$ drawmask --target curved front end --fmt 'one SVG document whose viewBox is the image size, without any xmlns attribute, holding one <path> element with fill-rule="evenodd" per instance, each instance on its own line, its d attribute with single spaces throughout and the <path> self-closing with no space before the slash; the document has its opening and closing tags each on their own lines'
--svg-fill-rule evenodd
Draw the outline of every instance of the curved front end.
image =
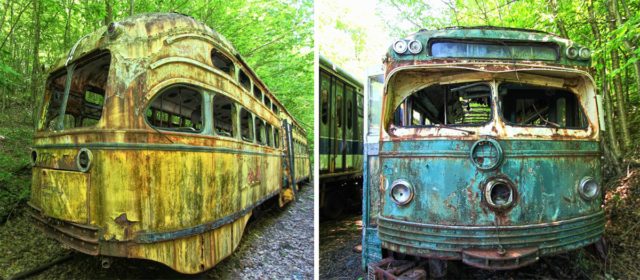
<svg viewBox="0 0 640 280">
<path fill-rule="evenodd" d="M 599 240 L 604 230 L 604 215 L 601 205 L 601 195 L 589 201 L 581 197 L 578 188 L 582 179 L 592 177 L 599 182 L 601 178 L 596 170 L 600 170 L 599 143 L 594 141 L 548 140 L 544 141 L 522 140 L 502 140 L 494 141 L 502 150 L 501 165 L 493 170 L 481 170 L 473 163 L 471 152 L 475 143 L 485 141 L 481 138 L 475 141 L 455 140 L 434 140 L 391 142 L 384 142 L 381 149 L 382 197 L 381 213 L 377 220 L 379 237 L 383 248 L 405 254 L 430 258 L 463 260 L 466 264 L 487 269 L 512 269 L 535 262 L 541 256 L 554 254 L 582 247 Z M 495 179 L 513 184 L 513 204 L 503 210 L 491 205 L 487 188 Z M 393 184 L 399 181 L 407 182 L 413 190 L 412 200 L 405 204 L 395 203 L 391 195 Z"/>
</svg>

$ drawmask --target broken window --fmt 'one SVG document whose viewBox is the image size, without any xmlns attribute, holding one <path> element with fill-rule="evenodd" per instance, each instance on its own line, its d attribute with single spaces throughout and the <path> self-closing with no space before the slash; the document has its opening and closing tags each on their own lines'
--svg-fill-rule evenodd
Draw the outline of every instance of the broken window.
<svg viewBox="0 0 640 280">
<path fill-rule="evenodd" d="M 248 91 L 252 90 L 251 89 L 251 81 L 250 79 L 244 71 L 240 70 L 239 73 L 239 81 L 242 86 L 243 87 Z"/>
<path fill-rule="evenodd" d="M 213 49 L 212 52 L 211 56 L 214 67 L 232 76 L 234 76 L 235 68 L 233 63 L 231 59 L 230 59 L 221 52 L 217 50 Z"/>
<path fill-rule="evenodd" d="M 273 147 L 273 143 L 272 138 L 273 135 L 272 130 L 272 126 L 270 124 L 266 124 L 266 144 L 271 147 Z"/>
<path fill-rule="evenodd" d="M 582 129 L 587 127 L 586 117 L 576 95 L 569 91 L 562 89 L 515 83 L 504 83 L 499 86 L 499 95 L 502 111 L 502 115 L 506 123 L 516 126 L 534 126 L 559 128 Z"/>
<path fill-rule="evenodd" d="M 457 83 L 459 84 L 435 85 L 429 86 L 418 91 L 406 98 L 395 110 L 393 122 L 397 126 L 426 126 L 438 124 L 449 125 L 481 125 L 491 121 L 491 88 L 486 83 Z"/>
<path fill-rule="evenodd" d="M 255 121 L 256 139 L 258 144 L 262 144 L 262 145 L 266 144 L 266 143 L 265 122 L 261 119 L 257 117 L 255 117 Z"/>
<path fill-rule="evenodd" d="M 228 97 L 217 93 L 213 100 L 213 115 L 214 119 L 213 123 L 215 134 L 217 135 L 229 137 L 235 137 L 236 112 L 235 105 L 234 101 Z"/>
<path fill-rule="evenodd" d="M 242 108 L 240 112 L 241 131 L 241 135 L 242 139 L 249 142 L 253 142 L 253 132 L 254 128 L 253 123 L 253 119 L 252 114 L 248 111 L 246 109 Z"/>
<path fill-rule="evenodd" d="M 152 126 L 162 130 L 197 133 L 202 131 L 203 127 L 203 116 L 202 112 L 203 106 L 202 97 L 202 93 L 192 87 L 185 85 L 178 85 L 166 89 L 159 93 L 153 100 L 147 109 L 146 118 L 148 123 Z"/>
<path fill-rule="evenodd" d="M 274 146 L 275 148 L 279 148 L 280 141 L 279 130 L 276 128 L 274 128 Z"/>
<path fill-rule="evenodd" d="M 264 103 L 267 108 L 271 108 L 271 101 L 266 95 L 264 98 Z"/>
<path fill-rule="evenodd" d="M 39 125 L 38 130 L 60 130 L 92 126 L 96 125 L 101 118 L 103 109 L 111 58 L 110 53 L 100 52 L 87 55 L 86 58 L 80 60 L 74 63 L 69 67 L 75 67 L 72 74 L 69 86 L 69 92 L 65 105 L 65 88 L 67 80 L 67 69 L 52 74 L 48 79 L 44 107 L 44 119 Z"/>
<path fill-rule="evenodd" d="M 253 91 L 254 97 L 260 101 L 262 101 L 263 95 L 262 91 L 256 86 L 254 84 Z"/>
</svg>

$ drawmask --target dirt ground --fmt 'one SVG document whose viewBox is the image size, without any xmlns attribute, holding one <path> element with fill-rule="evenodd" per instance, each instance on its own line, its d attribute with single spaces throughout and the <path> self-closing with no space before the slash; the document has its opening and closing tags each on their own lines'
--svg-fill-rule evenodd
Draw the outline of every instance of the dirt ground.
<svg viewBox="0 0 640 280">
<path fill-rule="evenodd" d="M 32 278 L 37 279 L 145 279 L 153 278 L 176 279 L 312 279 L 314 259 L 313 248 L 313 204 L 313 187 L 305 186 L 301 191 L 299 200 L 281 209 L 274 207 L 262 211 L 258 217 L 247 225 L 243 238 L 238 248 L 232 255 L 210 270 L 196 275 L 186 275 L 180 274 L 161 264 L 152 261 L 116 258 L 109 269 L 100 268 L 101 258 L 77 253 L 68 261 L 52 267 Z M 32 225 L 21 207 L 0 228 L 0 279 L 6 279 L 19 272 L 33 268 L 41 264 L 70 252 L 55 241 L 47 238 Z"/>
</svg>

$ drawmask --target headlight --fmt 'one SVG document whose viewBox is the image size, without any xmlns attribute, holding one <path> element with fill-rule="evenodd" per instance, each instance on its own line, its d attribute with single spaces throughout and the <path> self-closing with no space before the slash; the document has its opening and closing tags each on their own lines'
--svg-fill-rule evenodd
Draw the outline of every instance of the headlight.
<svg viewBox="0 0 640 280">
<path fill-rule="evenodd" d="M 591 54 L 590 50 L 587 48 L 581 48 L 579 52 L 579 55 L 581 59 L 585 59 L 585 60 L 590 58 Z"/>
<path fill-rule="evenodd" d="M 578 49 L 572 46 L 566 49 L 566 53 L 567 57 L 571 59 L 575 59 L 578 55 L 579 53 Z"/>
<path fill-rule="evenodd" d="M 82 148 L 79 152 L 76 158 L 76 162 L 77 166 L 80 171 L 84 172 L 88 171 L 91 166 L 92 155 L 90 150 L 86 149 L 87 148 Z"/>
<path fill-rule="evenodd" d="M 422 43 L 419 41 L 413 40 L 415 41 L 411 41 L 408 45 L 408 48 L 409 52 L 413 54 L 417 54 L 421 52 L 422 50 Z"/>
<path fill-rule="evenodd" d="M 407 181 L 403 180 L 397 180 L 393 182 L 390 192 L 390 195 L 392 199 L 396 204 L 401 205 L 405 205 L 411 201 L 413 197 L 413 189 Z"/>
<path fill-rule="evenodd" d="M 581 197 L 586 200 L 591 200 L 598 196 L 600 192 L 600 187 L 599 185 L 594 178 L 590 177 L 584 177 L 580 182 L 580 183 L 578 187 L 578 191 Z"/>
<path fill-rule="evenodd" d="M 497 178 L 488 182 L 485 188 L 484 194 L 487 203 L 490 207 L 498 209 L 504 209 L 508 208 L 512 206 L 515 200 L 515 193 L 514 188 L 512 183 L 507 180 L 501 178 Z"/>
<path fill-rule="evenodd" d="M 398 40 L 393 44 L 393 48 L 396 53 L 401 54 L 405 53 L 407 49 L 407 42 L 403 40 Z"/>
</svg>

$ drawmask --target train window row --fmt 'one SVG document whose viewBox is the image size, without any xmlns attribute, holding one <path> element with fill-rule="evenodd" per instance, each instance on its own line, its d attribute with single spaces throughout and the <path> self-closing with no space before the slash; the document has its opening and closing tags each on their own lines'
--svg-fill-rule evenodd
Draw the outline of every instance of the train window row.
<svg viewBox="0 0 640 280">
<path fill-rule="evenodd" d="M 262 103 L 270 110 L 277 115 L 279 113 L 279 109 L 277 105 L 271 101 L 271 99 L 254 83 L 244 70 L 238 68 L 237 73 L 237 79 L 241 86 L 253 95 L 258 101 Z M 211 57 L 212 61 L 214 67 L 222 71 L 232 77 L 236 77 L 236 69 L 235 65 L 231 59 L 221 52 L 215 49 L 213 49 L 211 53 Z"/>
<path fill-rule="evenodd" d="M 355 115 L 361 116 L 362 101 L 360 95 L 356 94 L 356 90 L 353 86 L 331 76 L 325 72 L 321 72 L 320 81 L 320 107 L 321 121 L 323 125 L 329 124 L 330 110 L 335 111 L 335 124 L 337 128 L 341 128 L 346 125 L 347 130 L 355 128 L 357 129 L 356 125 L 357 116 Z M 331 109 L 330 106 L 335 107 L 335 109 Z M 356 97 L 358 101 L 353 101 Z"/>
<path fill-rule="evenodd" d="M 202 92 L 194 88 L 183 85 L 168 88 L 157 96 L 151 103 L 145 113 L 147 121 L 152 127 L 162 130 L 196 133 L 200 133 L 204 130 L 202 109 L 204 108 Z M 247 109 L 239 105 L 232 99 L 222 94 L 216 94 L 213 98 L 213 131 L 215 135 L 232 138 L 239 138 L 245 141 L 276 148 L 280 146 L 280 136 L 278 127 L 271 124 L 257 116 Z"/>
</svg>

